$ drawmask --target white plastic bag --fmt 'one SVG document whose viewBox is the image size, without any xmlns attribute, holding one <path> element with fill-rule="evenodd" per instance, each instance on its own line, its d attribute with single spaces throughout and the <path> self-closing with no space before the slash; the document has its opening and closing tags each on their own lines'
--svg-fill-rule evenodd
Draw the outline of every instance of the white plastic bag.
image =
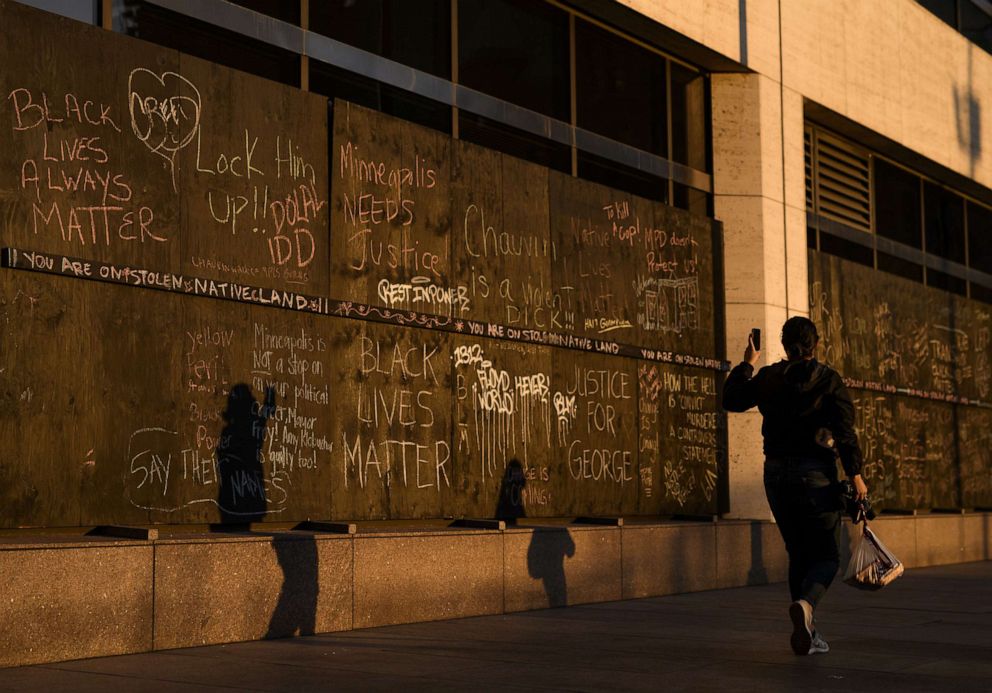
<svg viewBox="0 0 992 693">
<path fill-rule="evenodd" d="M 884 545 L 870 529 L 866 520 L 855 539 L 850 561 L 844 577 L 846 583 L 857 588 L 867 590 L 878 590 L 890 583 L 903 574 L 904 566 Z"/>
</svg>

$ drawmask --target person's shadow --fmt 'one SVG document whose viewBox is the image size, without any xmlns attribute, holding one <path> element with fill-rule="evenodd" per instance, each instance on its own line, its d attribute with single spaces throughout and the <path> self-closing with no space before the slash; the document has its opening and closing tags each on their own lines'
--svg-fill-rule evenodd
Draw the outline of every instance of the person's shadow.
<svg viewBox="0 0 992 693">
<path fill-rule="evenodd" d="M 216 450 L 219 479 L 218 504 L 222 523 L 220 529 L 250 529 L 250 525 L 263 519 L 267 511 L 267 498 L 263 465 L 263 447 L 268 419 L 276 412 L 275 389 L 267 388 L 263 405 L 257 403 L 248 384 L 239 383 L 231 388 L 224 417 L 226 424 L 220 436 Z M 312 534 L 273 533 L 272 546 L 283 575 L 283 583 L 264 638 L 314 634 L 315 630 L 318 588 L 317 571 L 317 548 Z"/>
<path fill-rule="evenodd" d="M 516 525 L 518 519 L 526 516 L 523 491 L 526 485 L 526 479 L 520 460 L 512 459 L 507 463 L 500 488 L 495 515 L 496 519 L 505 521 L 509 525 Z"/>
<path fill-rule="evenodd" d="M 527 554 L 528 573 L 532 578 L 541 580 L 547 597 L 549 607 L 565 606 L 567 602 L 567 587 L 564 566 L 565 556 L 574 557 L 576 547 L 568 529 L 564 527 L 535 527 L 532 532 Z M 496 519 L 504 520 L 508 525 L 516 525 L 519 518 L 527 518 L 525 502 L 526 475 L 519 460 L 513 458 L 507 465 L 501 484 L 496 511 Z"/>
<path fill-rule="evenodd" d="M 311 635 L 315 633 L 318 590 L 318 563 L 316 542 L 312 534 L 284 534 L 273 537 L 273 547 L 284 577 L 278 601 L 271 616 L 266 638 L 288 637 L 295 635 Z"/>
<path fill-rule="evenodd" d="M 275 391 L 271 388 L 267 388 L 265 405 L 258 405 L 249 386 L 240 382 L 232 387 L 228 396 L 227 408 L 223 415 L 226 424 L 219 437 L 216 450 L 219 483 L 217 504 L 219 509 L 222 525 L 249 525 L 262 519 L 267 511 L 267 502 L 262 461 L 262 448 L 266 433 L 266 425 L 269 417 L 275 409 Z"/>
<path fill-rule="evenodd" d="M 536 527 L 533 532 L 527 556 L 529 574 L 533 578 L 541 580 L 548 600 L 548 607 L 566 606 L 568 602 L 566 578 L 564 568 L 564 560 L 566 556 L 570 557 L 574 556 L 576 548 L 574 541 L 566 527 Z"/>
</svg>

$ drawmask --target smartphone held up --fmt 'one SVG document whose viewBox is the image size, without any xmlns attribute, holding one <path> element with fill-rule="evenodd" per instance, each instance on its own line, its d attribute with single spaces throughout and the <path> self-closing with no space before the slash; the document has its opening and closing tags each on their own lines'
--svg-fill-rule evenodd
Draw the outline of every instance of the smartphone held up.
<svg viewBox="0 0 992 693">
<path fill-rule="evenodd" d="M 761 330 L 758 328 L 753 328 L 750 333 L 750 339 L 752 344 L 755 351 L 761 351 Z"/>
</svg>

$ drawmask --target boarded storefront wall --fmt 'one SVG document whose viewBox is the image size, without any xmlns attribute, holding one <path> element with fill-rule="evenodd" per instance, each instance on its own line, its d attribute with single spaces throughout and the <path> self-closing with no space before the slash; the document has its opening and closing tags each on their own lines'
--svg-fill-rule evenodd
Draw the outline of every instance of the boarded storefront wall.
<svg viewBox="0 0 992 693">
<path fill-rule="evenodd" d="M 4 21 L 45 48 L 35 52 L 4 44 L 2 128 L 2 242 L 6 267 L 0 276 L 4 370 L 0 374 L 1 526 L 26 527 L 448 517 L 716 514 L 717 481 L 725 460 L 724 417 L 719 411 L 713 263 L 717 223 L 537 166 L 366 109 L 312 95 L 148 44 L 5 3 Z"/>
</svg>

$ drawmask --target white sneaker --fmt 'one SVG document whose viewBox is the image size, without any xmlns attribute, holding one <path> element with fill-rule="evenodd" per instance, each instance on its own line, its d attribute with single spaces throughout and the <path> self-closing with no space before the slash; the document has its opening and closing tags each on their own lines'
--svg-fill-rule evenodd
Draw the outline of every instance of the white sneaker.
<svg viewBox="0 0 992 693">
<path fill-rule="evenodd" d="M 815 629 L 812 634 L 811 645 L 807 654 L 809 655 L 818 654 L 823 654 L 829 652 L 829 645 Z"/>
<path fill-rule="evenodd" d="M 801 599 L 792 603 L 789 608 L 789 614 L 794 627 L 790 642 L 795 655 L 810 655 L 813 642 L 813 606 L 808 602 Z"/>
</svg>

